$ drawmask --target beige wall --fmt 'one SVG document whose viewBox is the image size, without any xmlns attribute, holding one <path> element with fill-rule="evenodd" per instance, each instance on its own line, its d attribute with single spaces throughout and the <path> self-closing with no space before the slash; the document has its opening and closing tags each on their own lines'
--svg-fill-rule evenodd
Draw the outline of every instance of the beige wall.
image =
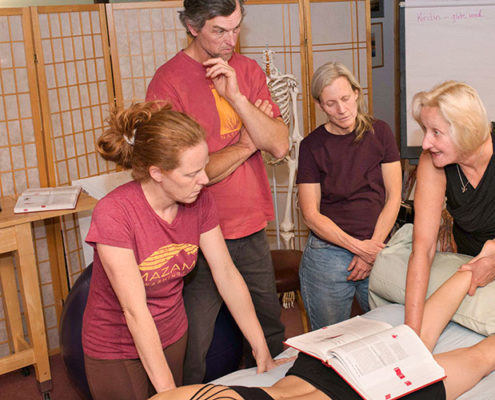
<svg viewBox="0 0 495 400">
<path fill-rule="evenodd" d="M 0 0 L 0 7 L 3 8 L 24 7 L 27 6 L 37 6 L 58 5 L 63 5 L 86 4 L 94 4 L 94 0 Z"/>
</svg>

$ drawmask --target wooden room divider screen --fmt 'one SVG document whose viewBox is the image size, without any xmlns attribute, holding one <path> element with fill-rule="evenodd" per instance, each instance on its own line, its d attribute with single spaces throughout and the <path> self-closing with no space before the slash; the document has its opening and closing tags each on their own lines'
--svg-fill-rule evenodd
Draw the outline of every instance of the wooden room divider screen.
<svg viewBox="0 0 495 400">
<path fill-rule="evenodd" d="M 27 187 L 70 185 L 71 181 L 117 170 L 115 165 L 104 161 L 96 155 L 95 142 L 104 129 L 104 119 L 111 105 L 125 106 L 144 99 L 147 85 L 158 67 L 187 45 L 188 38 L 176 12 L 183 6 L 181 1 L 100 4 L 81 6 L 32 7 L 0 10 L 0 195 L 20 194 Z M 298 106 L 300 131 L 306 134 L 320 122 L 309 93 L 309 83 L 314 67 L 328 60 L 343 61 L 357 75 L 370 99 L 371 65 L 369 42 L 369 0 L 320 1 L 316 0 L 252 0 L 246 2 L 246 15 L 241 33 L 239 51 L 256 60 L 264 67 L 263 50 L 269 48 L 275 52 L 275 64 L 281 73 L 293 74 L 299 83 Z M 58 324 L 64 297 L 84 267 L 77 218 L 67 217 L 58 222 L 35 224 L 36 257 L 38 262 L 49 348 L 55 352 L 58 347 Z M 268 168 L 270 179 L 276 175 L 276 204 L 282 207 L 288 194 L 287 166 Z M 292 211 L 295 224 L 295 248 L 303 248 L 307 232 L 295 206 Z M 0 357 L 11 352 L 8 330 L 0 306 Z M 270 223 L 268 232 L 273 241 L 275 227 Z"/>
</svg>

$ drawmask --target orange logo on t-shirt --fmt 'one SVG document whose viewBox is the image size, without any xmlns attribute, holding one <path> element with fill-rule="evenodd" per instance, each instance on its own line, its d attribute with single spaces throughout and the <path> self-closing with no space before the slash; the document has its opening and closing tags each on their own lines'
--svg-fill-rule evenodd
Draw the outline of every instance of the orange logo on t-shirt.
<svg viewBox="0 0 495 400">
<path fill-rule="evenodd" d="M 212 93 L 215 99 L 216 107 L 218 112 L 220 123 L 220 136 L 223 138 L 230 137 L 235 134 L 239 131 L 242 125 L 242 121 L 238 115 L 229 103 L 222 97 L 218 93 L 214 87 L 211 87 Z"/>
<path fill-rule="evenodd" d="M 153 253 L 139 264 L 139 267 L 145 286 L 151 286 L 164 281 L 180 276 L 186 275 L 195 265 L 197 257 L 198 246 L 193 244 L 179 244 L 173 243 L 162 247 Z"/>
</svg>

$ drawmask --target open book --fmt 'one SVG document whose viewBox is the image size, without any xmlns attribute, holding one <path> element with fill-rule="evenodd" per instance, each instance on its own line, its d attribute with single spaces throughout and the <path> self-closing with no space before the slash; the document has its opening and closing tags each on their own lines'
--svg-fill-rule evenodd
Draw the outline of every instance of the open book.
<svg viewBox="0 0 495 400">
<path fill-rule="evenodd" d="M 25 190 L 19 197 L 14 208 L 14 213 L 36 212 L 41 211 L 65 209 L 75 209 L 79 195 L 81 190 L 81 186 L 68 186 L 66 187 L 38 188 Z"/>
<path fill-rule="evenodd" d="M 320 359 L 332 368 L 362 397 L 367 400 L 391 400 L 401 397 L 445 378 L 445 373 L 442 367 L 438 365 L 429 351 L 413 330 L 405 324 L 394 327 L 387 323 L 357 316 L 348 320 L 314 331 L 288 339 L 285 343 L 293 348 Z"/>
</svg>

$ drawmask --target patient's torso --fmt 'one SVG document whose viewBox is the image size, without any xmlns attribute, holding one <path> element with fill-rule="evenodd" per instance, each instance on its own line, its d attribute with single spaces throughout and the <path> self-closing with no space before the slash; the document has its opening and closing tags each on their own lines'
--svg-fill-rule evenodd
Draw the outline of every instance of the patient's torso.
<svg viewBox="0 0 495 400">
<path fill-rule="evenodd" d="M 178 388 L 178 390 L 185 392 L 176 396 L 177 399 L 202 400 L 218 400 L 222 399 L 237 400 L 279 400 L 296 398 L 299 400 L 331 400 L 329 397 L 304 380 L 294 376 L 289 376 L 275 383 L 273 386 L 261 388 L 256 387 L 234 386 L 230 387 L 210 384 L 204 385 L 197 385 Z"/>
</svg>

